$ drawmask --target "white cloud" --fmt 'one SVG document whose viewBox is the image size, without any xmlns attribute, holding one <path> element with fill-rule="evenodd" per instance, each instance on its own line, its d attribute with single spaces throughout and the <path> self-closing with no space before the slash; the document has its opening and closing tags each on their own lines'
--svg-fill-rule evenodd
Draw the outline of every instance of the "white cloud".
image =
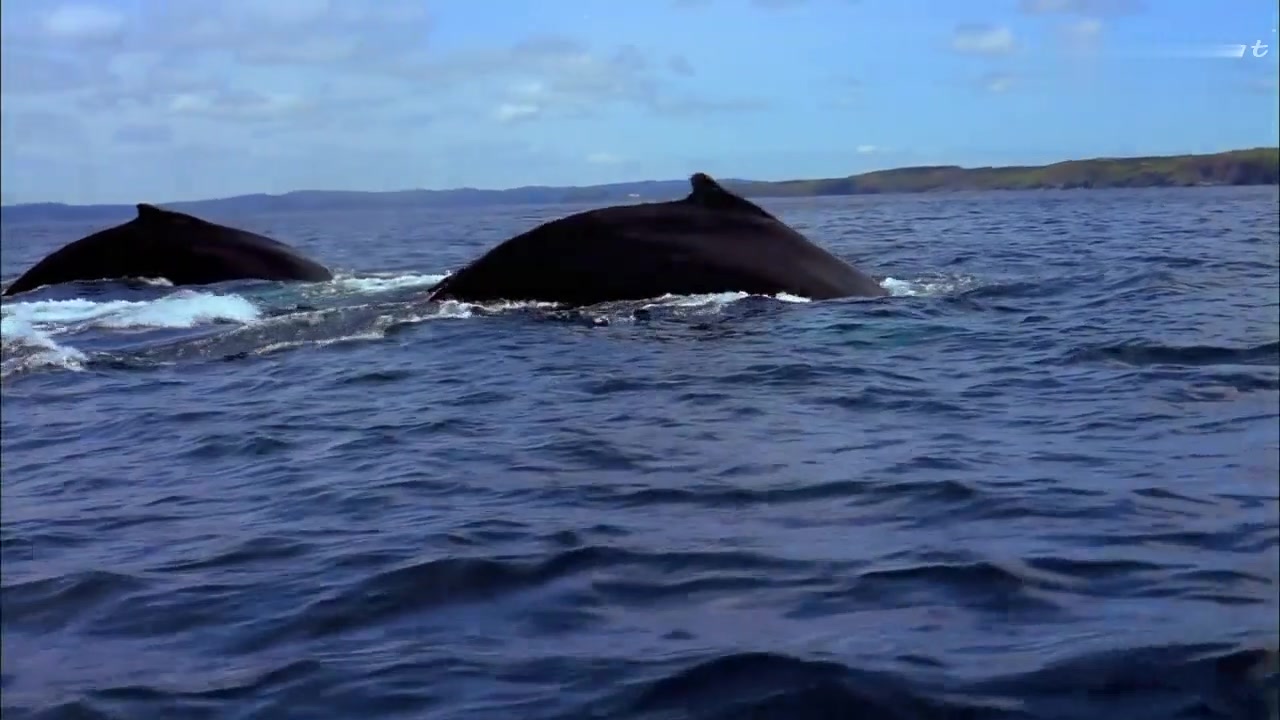
<svg viewBox="0 0 1280 720">
<path fill-rule="evenodd" d="M 769 10 L 775 10 L 798 6 L 804 4 L 808 0 L 749 0 L 749 4 L 758 8 Z M 692 8 L 704 6 L 710 4 L 710 0 L 671 0 L 671 4 L 675 7 L 680 8 Z"/>
<path fill-rule="evenodd" d="M 1087 17 L 1070 23 L 1066 26 L 1067 32 L 1070 36 L 1077 40 L 1086 41 L 1091 40 L 1101 34 L 1103 26 L 1102 21 L 1096 18 Z"/>
<path fill-rule="evenodd" d="M 1026 14 L 1048 16 L 1068 16 L 1059 21 L 1055 29 L 1060 45 L 1069 52 L 1086 55 L 1093 54 L 1101 47 L 1105 25 L 1103 18 L 1133 14 L 1145 10 L 1144 0 L 1021 0 L 1019 8 Z"/>
<path fill-rule="evenodd" d="M 1062 40 L 1068 50 L 1087 52 L 1095 51 L 1100 45 L 1104 28 L 1102 20 L 1092 17 L 1083 17 L 1064 24 L 1060 29 Z"/>
<path fill-rule="evenodd" d="M 761 109 L 766 103 L 756 98 L 711 98 L 673 91 L 664 84 L 662 68 L 634 45 L 624 45 L 608 53 L 595 52 L 585 44 L 565 37 L 543 36 L 508 47 L 466 52 L 440 59 L 427 59 L 401 64 L 392 71 L 398 76 L 441 89 L 497 82 L 503 96 L 498 113 L 503 121 L 535 115 L 529 108 L 535 108 L 538 116 L 593 114 L 614 105 L 628 105 L 656 113 L 673 115 L 715 112 L 738 112 Z M 682 59 L 674 62 L 679 71 Z"/>
<path fill-rule="evenodd" d="M 216 3 L 176 0 L 144 5 L 128 20 L 106 7 L 87 4 L 42 6 L 11 24 L 7 10 L 0 93 L 19 104 L 40 96 L 57 96 L 88 112 L 113 111 L 107 122 L 142 120 L 118 114 L 131 112 L 150 121 L 199 116 L 222 121 L 260 122 L 312 111 L 322 123 L 327 116 L 360 114 L 377 104 L 411 104 L 415 97 L 422 107 L 405 110 L 420 116 L 431 105 L 448 104 L 456 116 L 486 117 L 503 123 L 562 114 L 588 115 L 621 103 L 660 113 L 736 111 L 760 106 L 748 98 L 719 99 L 675 92 L 663 81 L 673 74 L 691 76 L 694 69 L 683 56 L 670 56 L 666 64 L 651 61 L 642 49 L 629 45 L 605 51 L 566 37 L 539 37 L 504 47 L 482 47 L 451 53 L 430 53 L 431 19 L 415 0 L 272 0 L 226 0 Z"/>
<path fill-rule="evenodd" d="M 860 154 L 873 154 L 882 151 L 882 148 L 872 144 L 864 144 L 856 146 L 856 152 Z"/>
<path fill-rule="evenodd" d="M 991 93 L 1002 93 L 1006 92 L 1013 87 L 1015 80 L 1014 76 L 1008 73 L 998 72 L 994 72 L 984 75 L 980 80 L 980 87 L 984 90 Z"/>
<path fill-rule="evenodd" d="M 961 25 L 955 29 L 951 41 L 951 48 L 957 52 L 968 54 L 987 55 L 1001 55 L 1013 52 L 1016 47 L 1014 36 L 1010 28 L 1003 26 L 977 25 Z"/>
<path fill-rule="evenodd" d="M 57 7 L 45 17 L 44 28 L 49 36 L 59 40 L 87 42 L 111 40 L 117 39 L 122 35 L 125 25 L 125 18 L 115 11 L 94 5 L 71 4 Z"/>
<path fill-rule="evenodd" d="M 502 170 L 485 168 L 513 180 L 525 172 L 531 181 L 556 165 L 619 172 L 633 161 L 585 162 L 593 148 L 575 145 L 619 142 L 617 137 L 579 138 L 558 123 L 606 116 L 730 114 L 765 108 L 762 99 L 726 94 L 714 85 L 699 90 L 694 64 L 672 47 L 604 46 L 569 37 L 539 36 L 501 44 L 465 33 L 451 49 L 440 48 L 438 21 L 420 0 L 247 0 L 138 2 L 122 5 L 90 0 L 5 0 L 0 61 L 4 137 L 3 172 L 8 194 L 45 199 L 63 185 L 77 186 L 68 192 L 141 193 L 181 191 L 170 176 L 180 165 L 193 192 L 207 196 L 232 190 L 205 177 L 222 172 L 239 178 L 245 193 L 271 183 L 274 192 L 303 187 L 344 187 L 353 175 L 366 187 L 380 172 L 372 160 L 341 169 L 346 157 L 389 158 L 386 183 L 438 185 L 477 172 L 475 161 L 459 161 L 465 148 L 494 148 L 494 136 L 516 143 L 498 150 Z M 93 189 L 97 179 L 121 173 L 137 176 L 149 166 L 150 185 L 123 189 L 124 181 Z M 271 156 L 269 181 L 247 159 L 241 168 L 227 158 Z M 528 150 L 534 141 L 559 147 L 555 153 Z M 196 173 L 195 157 L 210 168 Z M 291 177 L 294 188 L 273 185 Z M 284 165 L 298 163 L 297 177 Z"/>
<path fill-rule="evenodd" d="M 1020 0 L 1019 7 L 1022 12 L 1034 15 L 1071 14 L 1106 17 L 1138 13 L 1147 9 L 1143 0 Z"/>
<path fill-rule="evenodd" d="M 1079 0 L 1021 0 L 1019 6 L 1022 11 L 1029 14 L 1047 14 L 1065 12 L 1069 11 L 1073 6 L 1079 4 Z"/>
<path fill-rule="evenodd" d="M 307 102 L 297 95 L 285 93 L 261 93 L 253 91 L 229 91 L 222 88 L 208 91 L 195 93 L 180 93 L 170 96 L 166 109 L 176 114 L 202 115 L 207 117 L 229 119 L 275 119 L 294 113 L 306 111 L 309 107 Z"/>
<path fill-rule="evenodd" d="M 538 115 L 541 111 L 538 105 L 527 103 L 503 103 L 498 106 L 493 115 L 501 122 L 507 123 L 530 119 Z"/>
<path fill-rule="evenodd" d="M 622 162 L 622 158 L 607 152 L 596 152 L 590 154 L 586 157 L 586 161 L 591 164 L 600 165 L 613 165 Z"/>
</svg>

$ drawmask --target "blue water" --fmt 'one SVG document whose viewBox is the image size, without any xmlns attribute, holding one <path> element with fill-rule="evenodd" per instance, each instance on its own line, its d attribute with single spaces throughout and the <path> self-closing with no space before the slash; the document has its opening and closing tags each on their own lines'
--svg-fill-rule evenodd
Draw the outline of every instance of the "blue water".
<svg viewBox="0 0 1280 720">
<path fill-rule="evenodd" d="M 1275 718 L 1280 528 L 1280 225 L 1276 187 L 884 196 L 764 201 L 760 203 L 884 281 L 891 298 L 810 303 L 730 294 L 621 304 L 572 313 L 531 305 L 424 304 L 424 288 L 489 245 L 582 205 L 211 218 L 282 238 L 341 270 L 338 281 L 307 286 L 248 283 L 202 288 L 104 284 L 52 288 L 3 302 L 3 717 L 17 718 Z M 128 216 L 92 222 L 4 226 L 4 281 L 58 245 Z"/>
</svg>

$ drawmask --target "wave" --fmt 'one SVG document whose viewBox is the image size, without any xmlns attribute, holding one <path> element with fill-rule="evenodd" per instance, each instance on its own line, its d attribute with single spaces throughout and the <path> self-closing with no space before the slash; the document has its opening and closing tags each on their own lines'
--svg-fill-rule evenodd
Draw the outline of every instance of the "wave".
<svg viewBox="0 0 1280 720">
<path fill-rule="evenodd" d="M 651 681 L 637 690 L 619 693 L 593 705 L 591 716 L 641 719 L 684 718 L 723 720 L 740 717 L 802 719 L 849 717 L 902 718 L 994 718 L 1013 720 L 1050 718 L 1125 717 L 1133 720 L 1187 718 L 1264 718 L 1275 711 L 1276 650 L 1215 645 L 1180 645 L 1094 653 L 1006 677 L 965 686 L 943 681 L 910 683 L 895 673 L 861 670 L 833 660 L 803 658 L 768 652 L 740 652 L 704 660 Z M 560 717 L 583 717 L 580 711 Z"/>
<path fill-rule="evenodd" d="M 456 319 L 524 311 L 542 312 L 546 317 L 598 325 L 632 321 L 658 311 L 680 316 L 718 314 L 728 307 L 754 298 L 745 291 L 694 295 L 666 295 L 644 302 L 609 303 L 592 309 L 559 312 L 554 304 L 533 302 L 470 303 L 454 301 L 425 304 L 420 294 L 449 274 L 384 273 L 340 276 L 329 282 L 302 284 L 271 284 L 264 289 L 228 291 L 182 288 L 144 299 L 96 299 L 84 298 L 7 301 L 2 305 L 0 379 L 38 369 L 87 370 L 96 364 L 114 367 L 162 364 L 193 355 L 220 355 L 227 357 L 271 353 L 301 347 L 380 339 L 400 328 L 433 319 Z M 915 297 L 946 294 L 973 284 L 972 278 L 927 278 L 909 282 L 889 277 L 882 283 L 894 296 Z M 783 303 L 807 303 L 809 299 L 783 294 L 771 299 Z M 144 283 L 148 291 L 172 287 L 167 283 Z M 149 341 L 156 336 L 162 341 L 139 348 L 138 341 Z M 134 338 L 135 342 L 121 349 L 119 338 Z"/>
</svg>

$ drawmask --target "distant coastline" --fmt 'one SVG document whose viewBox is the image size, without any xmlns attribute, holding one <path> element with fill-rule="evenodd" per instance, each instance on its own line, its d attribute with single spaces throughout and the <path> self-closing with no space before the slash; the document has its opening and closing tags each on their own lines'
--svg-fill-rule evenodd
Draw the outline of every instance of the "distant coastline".
<svg viewBox="0 0 1280 720">
<path fill-rule="evenodd" d="M 723 185 L 750 198 L 807 197 L 953 191 L 1273 185 L 1280 185 L 1280 148 L 1252 148 L 1212 154 L 1070 160 L 1047 165 L 963 168 L 959 166 L 918 166 L 876 171 L 840 178 L 778 181 L 723 179 Z M 687 178 L 675 180 L 630 182 L 578 187 L 529 186 L 502 190 L 461 189 L 384 191 L 380 192 L 305 190 L 278 195 L 256 194 L 209 200 L 166 202 L 158 198 L 139 198 L 137 202 L 150 202 L 179 211 L 223 216 L 249 213 L 347 209 L 388 209 L 414 207 L 469 207 L 504 204 L 607 203 L 664 200 L 683 196 L 688 190 Z M 134 215 L 134 205 L 70 205 L 59 203 L 33 203 L 2 206 L 0 214 L 6 222 L 50 221 Z"/>
</svg>

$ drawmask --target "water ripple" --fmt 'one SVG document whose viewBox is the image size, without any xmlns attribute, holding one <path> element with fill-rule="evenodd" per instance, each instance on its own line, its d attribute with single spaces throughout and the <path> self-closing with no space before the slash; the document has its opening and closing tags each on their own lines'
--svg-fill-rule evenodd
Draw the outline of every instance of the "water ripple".
<svg viewBox="0 0 1280 720">
<path fill-rule="evenodd" d="M 1275 282 L 1278 198 L 1274 188 L 1207 189 L 888 196 L 769 201 L 765 204 L 881 277 L 892 298 L 808 303 L 730 293 L 565 311 L 535 304 L 424 304 L 422 290 L 482 247 L 565 208 L 259 218 L 280 236 L 310 238 L 326 257 L 358 257 L 363 269 L 316 285 L 232 284 L 195 291 L 86 284 L 4 300 L 0 448 L 4 455 L 0 530 L 3 712 L 6 718 L 700 718 L 1262 718 L 1276 715 L 1279 660 L 1280 293 Z M 5 226 L 5 278 L 56 244 L 65 228 Z"/>
</svg>

